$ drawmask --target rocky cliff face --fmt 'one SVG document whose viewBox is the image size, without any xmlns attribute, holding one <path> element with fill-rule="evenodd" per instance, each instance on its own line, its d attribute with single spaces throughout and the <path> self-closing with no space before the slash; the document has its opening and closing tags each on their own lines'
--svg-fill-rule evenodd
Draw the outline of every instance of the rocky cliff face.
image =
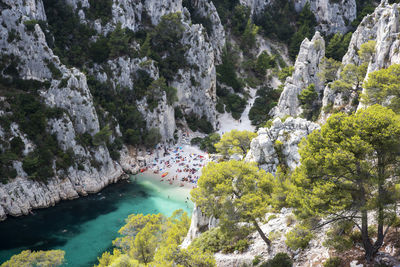
<svg viewBox="0 0 400 267">
<path fill-rule="evenodd" d="M 0 45 L 3 55 L 13 56 L 18 59 L 18 69 L 20 78 L 28 80 L 45 81 L 51 81 L 48 90 L 43 90 L 39 93 L 48 106 L 61 108 L 64 112 L 63 116 L 59 119 L 51 119 L 48 123 L 48 130 L 55 135 L 62 150 L 66 151 L 71 148 L 83 167 L 79 169 L 74 165 L 68 168 L 67 172 L 57 171 L 57 176 L 46 183 L 35 182 L 28 179 L 26 174 L 21 167 L 22 163 L 18 161 L 13 162 L 19 177 L 7 184 L 0 186 L 0 219 L 4 219 L 7 214 L 16 216 L 27 213 L 33 208 L 40 208 L 50 206 L 63 199 L 69 199 L 90 193 L 98 191 L 108 184 L 119 179 L 122 174 L 122 169 L 116 162 L 112 161 L 108 149 L 104 146 L 94 147 L 87 149 L 76 143 L 77 134 L 88 133 L 94 136 L 99 130 L 99 123 L 90 92 L 87 85 L 85 75 L 76 69 L 70 69 L 61 64 L 59 60 L 48 47 L 44 34 L 37 23 L 32 30 L 28 30 L 25 22 L 33 19 L 46 20 L 42 1 L 5 1 L 6 8 L 1 10 L 0 25 L 1 36 Z M 59 79 L 53 77 L 54 67 L 59 71 Z M 10 37 L 11 33 L 18 36 L 11 41 Z M 94 167 L 91 162 L 97 161 L 99 166 Z M 66 80 L 65 84 L 60 84 L 62 79 Z M 27 139 L 21 132 L 22 139 Z M 55 165 L 54 161 L 48 163 Z M 29 141 L 24 143 L 28 145 Z"/>
<path fill-rule="evenodd" d="M 400 30 L 399 4 L 388 5 L 387 1 L 382 1 L 382 3 L 377 7 L 373 13 L 364 18 L 352 36 L 347 53 L 345 55 L 342 62 L 343 66 L 351 63 L 352 64 L 358 65 L 362 63 L 359 57 L 358 52 L 361 47 L 361 45 L 371 40 L 376 41 L 375 51 L 372 55 L 370 62 L 369 62 L 366 76 L 367 78 L 369 73 L 383 68 L 386 68 L 393 64 L 400 64 L 400 55 L 398 51 L 400 50 L 400 39 L 397 37 Z M 332 109 L 349 110 L 352 108 L 347 98 L 343 94 L 334 92 L 328 86 L 324 89 L 323 106 L 322 111 L 326 107 L 330 106 Z M 330 115 L 323 112 L 321 118 L 321 119 L 325 119 Z"/>
<path fill-rule="evenodd" d="M 283 117 L 287 115 L 292 116 L 299 116 L 302 112 L 299 102 L 298 97 L 302 90 L 313 84 L 315 85 L 315 89 L 319 94 L 323 89 L 323 84 L 318 77 L 319 65 L 325 54 L 325 43 L 319 32 L 316 33 L 310 42 L 307 38 L 301 43 L 300 51 L 294 66 L 294 71 L 291 77 L 288 77 L 285 82 L 284 89 L 281 95 L 277 106 L 271 110 L 271 114 L 275 117 Z"/>
<path fill-rule="evenodd" d="M 332 34 L 339 32 L 343 33 L 347 32 L 352 21 L 356 18 L 357 15 L 356 0 L 341 0 L 337 1 L 325 0 L 295 0 L 294 3 L 296 11 L 300 12 L 308 1 L 311 10 L 315 15 L 318 25 L 316 29 L 317 30 L 323 33 Z M 249 7 L 252 14 L 259 14 L 276 0 L 240 0 L 240 3 Z"/>
<path fill-rule="evenodd" d="M 278 117 L 274 120 L 270 128 L 261 128 L 258 132 L 258 136 L 252 140 L 250 149 L 245 158 L 246 161 L 253 161 L 258 163 L 261 168 L 268 172 L 275 173 L 279 165 L 282 165 L 292 170 L 299 165 L 300 160 L 300 156 L 298 152 L 298 145 L 302 139 L 315 130 L 321 128 L 318 124 L 299 118 L 288 117 L 283 123 Z"/>
<path fill-rule="evenodd" d="M 325 0 L 315 0 L 311 1 L 305 0 L 295 0 L 295 6 L 296 10 L 300 11 L 308 1 L 310 3 L 310 7 L 315 15 L 318 25 L 317 30 L 327 34 L 333 34 L 339 32 L 343 33 L 347 32 L 352 21 L 356 18 L 357 14 L 356 1 L 354 0 L 341 0 L 337 1 Z"/>
<path fill-rule="evenodd" d="M 49 84 L 46 88 L 42 87 L 38 94 L 47 107 L 62 109 L 61 117 L 48 119 L 47 131 L 55 136 L 61 151 L 73 151 L 74 163 L 66 170 L 57 170 L 55 161 L 50 163 L 56 174 L 44 184 L 30 179 L 22 166 L 22 160 L 15 160 L 13 164 L 18 176 L 5 184 L 0 185 L 0 220 L 5 219 L 7 214 L 17 216 L 28 213 L 31 209 L 51 206 L 63 199 L 70 199 L 98 191 L 110 183 L 117 181 L 123 174 L 122 166 L 117 162 L 111 159 L 109 151 L 105 145 L 87 146 L 78 141 L 85 133 L 93 137 L 101 128 L 91 92 L 88 87 L 87 76 L 81 70 L 65 66 L 50 48 L 41 23 L 47 23 L 44 3 L 40 0 L 4 0 L 0 6 L 0 47 L 4 64 L 12 64 L 5 59 L 13 58 L 19 79 Z M 65 0 L 77 13 L 82 23 L 90 25 L 100 34 L 106 34 L 112 32 L 118 24 L 135 32 L 159 23 L 163 15 L 180 11 L 184 30 L 183 39 L 178 41 L 187 48 L 185 57 L 191 68 L 179 70 L 170 85 L 177 88 L 178 100 L 175 105 L 181 107 L 184 112 L 207 117 L 214 127 L 216 123 L 215 105 L 216 97 L 216 79 L 215 66 L 225 42 L 224 31 L 214 5 L 208 1 L 195 1 L 199 14 L 209 17 L 213 24 L 210 37 L 202 25 L 191 23 L 189 13 L 180 0 L 162 1 L 136 1 L 114 0 L 110 20 L 105 23 L 99 19 L 92 20 L 88 13 L 90 5 L 88 0 Z M 85 70 L 99 81 L 111 84 L 110 90 L 125 88 L 134 89 L 136 81 L 134 75 L 138 70 L 146 71 L 154 80 L 159 79 L 159 71 L 155 63 L 147 58 L 125 57 L 111 59 L 102 64 L 93 64 Z M 145 120 L 148 128 L 159 128 L 164 142 L 172 139 L 176 129 L 174 111 L 174 106 L 168 103 L 165 93 L 156 108 L 152 110 L 148 109 L 145 99 L 135 103 Z M 25 133 L 18 130 L 18 123 L 13 123 L 11 136 L 1 127 L 2 138 L 20 137 L 24 144 L 24 156 L 34 150 L 35 146 Z M 125 166 L 131 161 L 125 147 L 121 157 L 121 164 Z M 111 140 L 121 135 L 118 124 L 112 130 Z M 3 106 L 0 114 L 5 115 L 10 113 Z M 8 77 L 4 71 L 1 75 Z"/>
</svg>

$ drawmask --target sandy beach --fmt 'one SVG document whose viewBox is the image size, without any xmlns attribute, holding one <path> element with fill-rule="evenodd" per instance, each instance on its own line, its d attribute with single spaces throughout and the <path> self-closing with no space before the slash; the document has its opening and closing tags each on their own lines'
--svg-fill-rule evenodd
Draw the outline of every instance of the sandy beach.
<svg viewBox="0 0 400 267">
<path fill-rule="evenodd" d="M 183 187 L 192 189 L 196 186 L 198 178 L 201 176 L 201 170 L 209 161 L 209 155 L 197 148 L 189 145 L 178 145 L 171 147 L 160 147 L 154 151 L 151 161 L 146 162 L 146 165 L 141 168 L 140 173 L 141 173 L 171 187 Z"/>
</svg>

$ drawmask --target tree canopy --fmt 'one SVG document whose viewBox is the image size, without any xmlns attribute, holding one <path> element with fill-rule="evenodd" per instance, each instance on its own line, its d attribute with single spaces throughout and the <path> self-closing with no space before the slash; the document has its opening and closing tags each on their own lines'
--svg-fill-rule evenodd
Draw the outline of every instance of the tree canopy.
<svg viewBox="0 0 400 267">
<path fill-rule="evenodd" d="M 259 226 L 257 221 L 263 220 L 267 211 L 268 207 L 271 202 L 271 196 L 274 178 L 271 174 L 259 169 L 255 164 L 232 160 L 227 162 L 215 163 L 212 162 L 202 169 L 202 174 L 198 181 L 198 187 L 191 191 L 192 198 L 196 204 L 203 212 L 209 216 L 214 216 L 220 220 L 220 225 L 231 225 L 240 222 L 247 222 L 253 224 L 264 241 L 269 246 L 271 242 L 266 236 Z"/>
<path fill-rule="evenodd" d="M 179 247 L 186 235 L 190 224 L 190 220 L 186 213 L 181 210 L 177 210 L 168 218 L 160 214 L 150 214 L 146 215 L 140 214 L 135 214 L 131 215 L 127 218 L 126 223 L 119 231 L 121 236 L 112 242 L 116 247 L 112 253 L 106 251 L 99 260 L 98 267 L 115 266 L 175 266 L 179 267 L 188 266 L 211 267 L 216 265 L 213 256 L 209 253 L 205 253 L 196 248 L 183 249 Z"/>
<path fill-rule="evenodd" d="M 368 79 L 364 82 L 363 86 L 365 90 L 362 96 L 362 102 L 368 105 L 375 104 L 383 104 L 387 105 L 395 111 L 398 112 L 400 111 L 400 64 L 394 64 L 387 68 L 388 69 L 383 69 L 373 72 L 368 75 Z"/>
<path fill-rule="evenodd" d="M 233 130 L 224 134 L 219 142 L 214 145 L 218 153 L 222 154 L 226 158 L 234 154 L 240 154 L 244 156 L 247 152 L 250 147 L 250 144 L 253 138 L 257 137 L 257 134 L 249 131 L 244 130 L 244 131 Z"/>
<path fill-rule="evenodd" d="M 3 263 L 0 267 L 29 267 L 33 266 L 44 267 L 54 267 L 59 266 L 64 263 L 64 258 L 65 252 L 61 250 L 36 251 L 25 250 L 19 254 L 12 256 L 11 259 Z"/>
<path fill-rule="evenodd" d="M 324 217 L 330 222 L 342 220 L 354 222 L 361 232 L 363 245 L 367 259 L 371 259 L 382 245 L 385 236 L 395 216 L 394 211 L 395 201 L 394 187 L 398 180 L 398 174 L 396 166 L 400 149 L 400 117 L 391 110 L 377 104 L 366 109 L 359 110 L 356 114 L 350 115 L 341 113 L 331 116 L 322 128 L 310 134 L 300 145 L 301 164 L 295 171 L 292 177 L 294 187 L 287 198 L 298 208 L 299 215 L 306 217 L 311 216 Z M 374 213 L 377 217 L 377 240 L 373 242 L 367 227 L 372 224 L 371 217 Z"/>
</svg>

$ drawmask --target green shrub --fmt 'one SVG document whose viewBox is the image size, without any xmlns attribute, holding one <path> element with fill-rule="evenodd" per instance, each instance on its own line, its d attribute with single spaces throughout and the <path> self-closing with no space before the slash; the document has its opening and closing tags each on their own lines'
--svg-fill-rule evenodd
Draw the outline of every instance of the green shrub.
<svg viewBox="0 0 400 267">
<path fill-rule="evenodd" d="M 90 6 L 88 10 L 87 11 L 86 9 L 88 18 L 92 20 L 101 19 L 102 24 L 104 25 L 109 21 L 111 20 L 112 16 L 112 7 L 113 1 L 111 0 L 89 0 L 89 4 Z"/>
<path fill-rule="evenodd" d="M 241 92 L 244 86 L 237 76 L 236 71 L 238 64 L 238 57 L 237 50 L 234 49 L 231 44 L 227 43 L 223 51 L 221 58 L 223 63 L 217 66 L 216 65 L 217 78 L 218 82 L 223 83 L 233 88 L 234 92 Z"/>
<path fill-rule="evenodd" d="M 28 21 L 24 21 L 24 24 L 28 32 L 29 30 L 30 32 L 34 31 L 35 25 L 39 23 L 38 22 L 37 20 L 26 20 Z"/>
<path fill-rule="evenodd" d="M 342 259 L 338 257 L 332 257 L 328 259 L 327 259 L 323 265 L 325 267 L 337 267 L 341 266 L 342 262 Z"/>
<path fill-rule="evenodd" d="M 46 60 L 45 61 L 48 68 L 52 74 L 52 78 L 54 79 L 58 79 L 62 78 L 62 73 L 55 65 L 52 61 Z"/>
<path fill-rule="evenodd" d="M 267 51 L 263 51 L 258 57 L 255 66 L 255 71 L 261 76 L 265 76 L 267 70 L 274 67 L 275 65 L 275 60 L 269 55 Z"/>
<path fill-rule="evenodd" d="M 277 105 L 281 92 L 282 91 L 275 90 L 267 87 L 263 87 L 259 89 L 258 88 L 256 96 L 257 96 L 249 112 L 249 118 L 251 121 L 252 125 L 259 126 L 267 121 L 272 118 L 269 115 L 270 110 Z"/>
<path fill-rule="evenodd" d="M 193 240 L 191 246 L 199 248 L 203 251 L 208 251 L 214 253 L 215 253 L 222 250 L 226 241 L 219 227 L 208 230 L 200 235 L 200 236 Z"/>
<path fill-rule="evenodd" d="M 151 148 L 153 147 L 160 142 L 162 137 L 158 128 L 151 128 L 148 132 L 144 140 L 144 144 L 148 147 Z"/>
<path fill-rule="evenodd" d="M 313 236 L 310 230 L 309 230 L 305 227 L 301 225 L 299 225 L 285 235 L 286 236 L 286 240 L 285 242 L 288 247 L 294 250 L 301 249 L 305 249 L 308 245 Z"/>
<path fill-rule="evenodd" d="M 342 222 L 338 223 L 335 223 L 330 230 L 327 231 L 326 238 L 323 244 L 325 246 L 330 248 L 334 248 L 336 251 L 341 252 L 345 251 L 351 248 L 354 244 L 351 235 L 353 233 L 354 223 L 350 222 Z"/>
<path fill-rule="evenodd" d="M 193 240 L 191 246 L 201 249 L 203 251 L 208 251 L 214 253 L 221 251 L 225 253 L 231 253 L 237 250 L 241 252 L 245 251 L 249 247 L 249 242 L 247 236 L 251 233 L 251 229 L 246 227 L 236 227 L 236 226 L 227 231 L 223 231 L 221 227 L 213 228 L 203 233 L 197 238 Z"/>
<path fill-rule="evenodd" d="M 327 43 L 325 55 L 328 58 L 332 58 L 340 62 L 347 51 L 351 39 L 352 33 L 353 32 L 350 32 L 344 35 L 340 33 L 336 33 Z"/>
<path fill-rule="evenodd" d="M 216 153 L 216 148 L 215 150 L 214 144 L 218 143 L 220 140 L 220 135 L 217 133 L 213 133 L 203 138 L 197 137 L 192 139 L 191 141 L 191 145 L 199 145 L 200 149 L 209 153 Z"/>
<path fill-rule="evenodd" d="M 110 135 L 111 137 L 112 132 L 107 124 L 104 128 L 103 128 L 93 136 L 93 140 L 92 141 L 93 145 L 98 146 L 99 146 L 108 142 Z"/>
<path fill-rule="evenodd" d="M 273 258 L 261 264 L 260 267 L 292 267 L 293 263 L 290 257 L 285 253 L 277 253 Z"/>
<path fill-rule="evenodd" d="M 310 120 L 315 121 L 317 118 L 319 113 L 319 109 L 317 101 L 318 99 L 318 94 L 315 90 L 315 85 L 311 83 L 308 87 L 302 90 L 298 97 L 300 104 L 303 110 L 302 116 L 308 120 Z"/>
<path fill-rule="evenodd" d="M 257 266 L 261 261 L 262 257 L 258 255 L 256 256 L 255 256 L 252 262 L 253 267 L 254 266 Z"/>
<path fill-rule="evenodd" d="M 14 137 L 10 142 L 10 146 L 11 152 L 15 154 L 15 155 L 22 156 L 22 153 L 25 147 L 25 145 L 21 138 L 18 136 L 16 137 Z"/>
<path fill-rule="evenodd" d="M 184 116 L 189 127 L 192 131 L 199 131 L 203 133 L 210 134 L 212 131 L 213 133 L 213 127 L 211 123 L 209 122 L 205 116 L 200 117 L 196 114 L 192 112 L 189 114 Z"/>
<path fill-rule="evenodd" d="M 278 73 L 278 77 L 281 82 L 284 83 L 287 77 L 293 76 L 292 75 L 292 74 L 294 70 L 294 66 L 290 66 L 282 68 L 280 72 Z"/>
</svg>

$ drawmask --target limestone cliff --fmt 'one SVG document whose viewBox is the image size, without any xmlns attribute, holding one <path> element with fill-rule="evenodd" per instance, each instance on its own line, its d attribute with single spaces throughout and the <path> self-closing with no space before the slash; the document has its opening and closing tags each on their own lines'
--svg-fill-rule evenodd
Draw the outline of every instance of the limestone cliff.
<svg viewBox="0 0 400 267">
<path fill-rule="evenodd" d="M 59 119 L 50 119 L 48 125 L 49 131 L 55 135 L 60 145 L 61 149 L 65 151 L 71 148 L 74 154 L 79 160 L 80 168 L 77 167 L 78 162 L 69 167 L 67 171 L 57 170 L 56 176 L 45 183 L 37 182 L 27 179 L 27 175 L 21 167 L 22 163 L 17 160 L 13 163 L 17 171 L 17 178 L 6 184 L 0 185 L 0 219 L 4 219 L 7 214 L 16 216 L 27 213 L 33 208 L 41 208 L 53 205 L 62 199 L 68 199 L 98 191 L 108 184 L 117 180 L 122 176 L 122 168 L 111 159 L 108 150 L 104 145 L 88 148 L 83 147 L 76 142 L 78 134 L 88 133 L 92 135 L 96 134 L 100 128 L 96 112 L 93 103 L 91 94 L 87 86 L 85 75 L 76 69 L 70 69 L 63 65 L 48 47 L 44 34 L 40 26 L 36 24 L 33 29 L 29 30 L 25 22 L 33 19 L 46 20 L 42 1 L 11 1 L 5 1 L 6 8 L 1 10 L 0 25 L 1 37 L 0 42 L 3 58 L 7 55 L 17 58 L 17 68 L 21 79 L 40 81 L 51 81 L 48 90 L 41 89 L 40 94 L 48 106 L 62 108 L 63 116 Z M 58 70 L 59 78 L 53 77 L 54 68 Z M 11 41 L 10 37 L 11 33 L 18 36 Z M 93 166 L 92 161 L 98 162 L 99 166 Z M 47 163 L 54 166 L 54 161 Z M 61 79 L 66 80 L 62 85 Z"/>
<path fill-rule="evenodd" d="M 341 0 L 337 1 L 325 0 L 295 0 L 294 4 L 296 11 L 300 12 L 308 1 L 311 10 L 315 15 L 318 25 L 316 29 L 317 30 L 323 33 L 329 34 L 333 34 L 337 32 L 341 32 L 343 33 L 347 32 L 352 21 L 356 18 L 357 15 L 356 0 Z M 269 7 L 275 0 L 240 0 L 241 4 L 248 6 L 250 9 L 252 14 L 260 14 L 264 9 Z"/>
<path fill-rule="evenodd" d="M 399 52 L 400 46 L 400 39 L 397 37 L 400 30 L 399 15 L 399 5 L 395 4 L 389 5 L 386 1 L 382 1 L 382 3 L 377 7 L 373 13 L 364 18 L 352 36 L 347 53 L 345 55 L 342 62 L 343 66 L 351 63 L 357 65 L 362 63 L 359 57 L 358 52 L 361 47 L 361 45 L 371 40 L 376 41 L 375 51 L 368 63 L 367 77 L 369 73 L 380 69 L 389 67 L 391 64 L 400 64 L 400 56 Z M 322 114 L 321 119 L 324 120 L 330 115 L 323 110 L 330 106 L 330 110 L 336 109 L 345 110 L 350 110 L 352 107 L 347 95 L 332 91 L 328 85 L 324 90 Z"/>
<path fill-rule="evenodd" d="M 300 51 L 295 63 L 293 75 L 287 78 L 284 85 L 284 89 L 279 99 L 278 105 L 273 109 L 272 109 L 270 114 L 276 117 L 283 117 L 287 115 L 292 116 L 298 116 L 302 113 L 302 109 L 299 103 L 298 96 L 304 88 L 312 84 L 315 84 L 315 89 L 319 94 L 323 89 L 323 85 L 318 76 L 319 69 L 319 65 L 325 54 L 325 43 L 319 32 L 316 32 L 311 41 L 306 38 L 301 44 Z"/>
<path fill-rule="evenodd" d="M 275 173 L 279 165 L 286 167 L 292 170 L 300 164 L 300 156 L 298 152 L 298 145 L 302 139 L 315 130 L 320 128 L 318 124 L 299 118 L 288 117 L 283 123 L 278 117 L 274 120 L 270 128 L 261 128 L 258 132 L 258 136 L 251 141 L 250 149 L 245 158 L 246 161 L 252 161 L 257 162 L 260 167 L 261 168 L 268 172 Z"/>
<path fill-rule="evenodd" d="M 24 169 L 22 159 L 15 160 L 11 163 L 17 174 L 16 179 L 9 179 L 8 183 L 0 185 L 0 219 L 5 219 L 7 214 L 17 216 L 28 213 L 31 209 L 51 206 L 63 199 L 70 199 L 98 191 L 110 183 L 117 181 L 123 174 L 122 165 L 129 169 L 131 160 L 126 148 L 122 146 L 120 162 L 112 159 L 108 148 L 104 143 L 95 145 L 82 143 L 85 138 L 93 139 L 105 124 L 101 126 L 99 110 L 94 101 L 94 97 L 88 86 L 88 74 L 94 77 L 98 82 L 110 85 L 109 90 L 119 90 L 124 87 L 134 91 L 136 81 L 135 76 L 138 70 L 144 71 L 154 80 L 159 79 L 159 69 L 153 61 L 137 55 L 115 57 L 102 63 L 76 68 L 64 65 L 48 43 L 53 41 L 43 32 L 48 31 L 46 9 L 42 0 L 4 0 L 0 6 L 0 38 L 2 76 L 6 79 L 13 78 L 21 82 L 38 83 L 37 95 L 47 107 L 57 109 L 59 116 L 47 120 L 46 132 L 55 136 L 61 151 L 73 155 L 74 162 L 66 169 L 58 169 L 56 160 L 48 162 L 55 175 L 44 183 L 30 179 Z M 192 113 L 206 117 L 215 128 L 216 122 L 215 106 L 216 98 L 216 79 L 215 66 L 225 42 L 224 31 L 215 8 L 210 1 L 196 1 L 196 8 L 200 15 L 210 17 L 213 24 L 210 36 L 202 25 L 191 23 L 190 14 L 180 0 L 162 1 L 135 1 L 113 0 L 111 16 L 105 20 L 93 18 L 89 0 L 64 0 L 78 15 L 81 23 L 96 30 L 98 36 L 93 36 L 93 42 L 102 35 L 106 36 L 120 26 L 135 32 L 157 26 L 163 15 L 179 12 L 184 30 L 183 39 L 175 40 L 187 48 L 184 56 L 190 67 L 178 71 L 169 85 L 177 89 L 178 101 L 172 105 L 168 102 L 165 93 L 161 96 L 157 108 L 149 109 L 145 98 L 134 102 L 146 123 L 146 128 L 159 128 L 163 142 L 173 139 L 176 128 L 175 122 L 174 107 L 178 106 L 187 114 Z M 13 123 L 9 130 L 1 126 L 0 133 L 6 144 L 2 149 L 6 149 L 9 141 L 16 137 L 20 137 L 24 145 L 23 158 L 36 149 L 34 142 L 20 129 L 18 123 Z M 122 135 L 116 118 L 110 118 L 111 131 L 110 142 Z M 7 98 L 2 97 L 1 116 L 11 115 Z M 131 43 L 131 49 L 139 51 L 141 46 L 137 43 Z M 109 115 L 102 109 L 103 117 Z"/>
</svg>

